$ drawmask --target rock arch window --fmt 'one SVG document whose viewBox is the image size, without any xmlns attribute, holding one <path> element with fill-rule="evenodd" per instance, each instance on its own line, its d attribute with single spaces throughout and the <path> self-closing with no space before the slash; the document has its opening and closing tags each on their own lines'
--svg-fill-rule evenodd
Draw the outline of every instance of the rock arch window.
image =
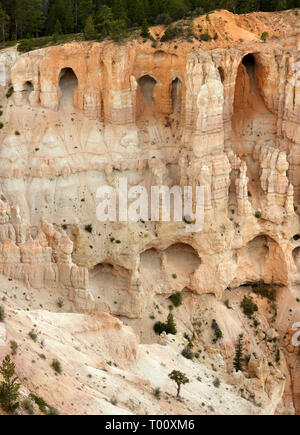
<svg viewBox="0 0 300 435">
<path fill-rule="evenodd" d="M 138 84 L 140 87 L 143 101 L 145 105 L 152 105 L 154 101 L 153 97 L 154 89 L 157 83 L 155 79 L 148 75 L 144 75 L 146 76 L 143 76 L 138 80 Z"/>
<path fill-rule="evenodd" d="M 180 79 L 179 78 L 175 78 L 172 82 L 171 89 L 172 111 L 173 113 L 180 110 L 181 105 L 182 93 L 182 83 Z"/>
<path fill-rule="evenodd" d="M 59 76 L 59 87 L 61 91 L 62 95 L 61 97 L 60 104 L 64 105 L 67 104 L 73 104 L 74 100 L 74 95 L 76 90 L 78 86 L 78 80 L 72 68 L 63 68 L 60 73 Z"/>
</svg>

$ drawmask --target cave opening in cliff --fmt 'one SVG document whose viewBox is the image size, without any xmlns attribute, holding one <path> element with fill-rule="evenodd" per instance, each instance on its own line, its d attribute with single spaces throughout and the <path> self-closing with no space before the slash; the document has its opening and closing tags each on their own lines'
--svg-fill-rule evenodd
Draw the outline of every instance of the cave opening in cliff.
<svg viewBox="0 0 300 435">
<path fill-rule="evenodd" d="M 28 99 L 31 93 L 34 89 L 33 85 L 31 81 L 27 81 L 24 85 L 24 89 L 23 91 L 26 97 L 25 97 L 27 102 L 28 100 Z"/>
<path fill-rule="evenodd" d="M 180 110 L 182 94 L 182 83 L 180 79 L 178 78 L 177 78 L 172 81 L 171 90 L 172 109 L 172 113 L 179 112 Z"/>
<path fill-rule="evenodd" d="M 221 67 L 219 67 L 218 70 L 220 78 L 222 83 L 224 83 L 225 78 L 225 74 L 223 68 Z"/>
<path fill-rule="evenodd" d="M 131 272 L 123 267 L 112 263 L 105 262 L 96 264 L 93 268 L 89 270 L 89 276 L 90 288 L 95 298 L 96 299 L 100 299 L 104 302 L 113 307 L 115 301 L 122 298 L 121 295 L 123 293 L 127 293 L 130 287 Z"/>
<path fill-rule="evenodd" d="M 242 59 L 242 63 L 245 67 L 248 75 L 250 79 L 251 84 L 253 84 L 255 71 L 256 63 L 255 59 L 253 54 L 248 54 Z"/>
<path fill-rule="evenodd" d="M 285 284 L 285 277 L 287 277 L 287 265 L 284 254 L 278 242 L 269 236 L 264 234 L 260 234 L 250 241 L 248 242 L 247 246 L 238 253 L 238 273 L 239 279 L 242 284 L 247 283 L 256 283 L 263 280 L 266 283 Z"/>
<path fill-rule="evenodd" d="M 196 250 L 188 244 L 184 243 L 176 243 L 162 250 L 151 248 L 140 254 L 140 276 L 145 290 L 150 292 L 152 291 L 157 292 L 157 283 L 161 281 L 160 291 L 163 293 L 168 293 L 171 291 L 181 291 L 186 287 L 190 287 L 191 279 L 192 276 L 201 263 L 201 260 Z"/>
<path fill-rule="evenodd" d="M 60 73 L 59 78 L 59 87 L 62 93 L 61 99 L 60 102 L 61 105 L 69 105 L 73 104 L 75 92 L 78 87 L 78 80 L 72 68 L 63 68 Z"/>
<path fill-rule="evenodd" d="M 259 159 L 254 158 L 254 150 L 262 147 L 268 144 L 271 146 L 276 142 L 277 126 L 277 122 L 276 117 L 268 107 L 267 98 L 268 94 L 267 91 L 269 71 L 264 55 L 260 53 L 253 53 L 245 55 L 241 60 L 237 71 L 234 96 L 232 122 L 232 133 L 231 142 L 233 150 L 238 156 L 246 162 L 247 166 L 247 174 L 249 178 L 249 189 L 252 191 L 257 191 L 258 195 L 262 195 L 261 185 L 259 181 L 261 170 Z"/>
<path fill-rule="evenodd" d="M 177 243 L 172 245 L 162 252 L 164 253 L 165 261 L 169 268 L 175 271 L 180 271 L 180 273 L 185 274 L 191 275 L 197 268 L 201 263 L 201 261 L 196 250 L 188 244 L 184 243 Z"/>
<path fill-rule="evenodd" d="M 155 79 L 148 75 L 146 75 L 141 77 L 138 81 L 139 86 L 141 90 L 143 101 L 145 105 L 152 105 L 154 100 L 153 101 L 153 97 L 154 89 L 157 83 Z"/>
</svg>

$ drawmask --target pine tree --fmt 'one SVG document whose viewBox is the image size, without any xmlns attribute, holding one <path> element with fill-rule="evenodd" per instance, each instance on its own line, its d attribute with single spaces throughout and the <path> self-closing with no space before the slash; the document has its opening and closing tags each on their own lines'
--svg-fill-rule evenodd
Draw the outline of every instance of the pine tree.
<svg viewBox="0 0 300 435">
<path fill-rule="evenodd" d="M 235 12 L 236 10 L 236 6 L 237 0 L 219 0 L 218 7 L 218 8 L 223 9 L 230 10 L 228 11 Z"/>
<path fill-rule="evenodd" d="M 184 0 L 172 0 L 170 3 L 169 13 L 174 20 L 177 20 L 183 18 L 186 13 L 188 12 L 188 8 L 187 5 Z"/>
<path fill-rule="evenodd" d="M 243 371 L 243 365 L 244 361 L 243 352 L 243 334 L 240 334 L 238 340 L 238 342 L 236 346 L 235 356 L 233 365 L 236 371 L 236 372 L 241 371 Z"/>
<path fill-rule="evenodd" d="M 104 37 L 108 35 L 110 31 L 110 25 L 113 20 L 113 16 L 112 9 L 110 8 L 106 5 L 102 5 L 96 15 L 96 27 L 100 34 Z"/>
<path fill-rule="evenodd" d="M 136 5 L 136 7 L 134 17 L 134 23 L 138 25 L 141 25 L 143 22 L 145 18 L 145 12 L 143 4 L 143 0 L 137 0 Z"/>
<path fill-rule="evenodd" d="M 72 0 L 64 0 L 66 1 L 65 6 L 66 4 L 64 15 L 64 32 L 70 33 L 74 31 L 74 17 L 72 5 Z"/>
<path fill-rule="evenodd" d="M 145 18 L 142 25 L 141 34 L 141 36 L 144 38 L 149 38 L 150 36 L 149 30 L 149 26 L 147 21 Z"/>
<path fill-rule="evenodd" d="M 88 17 L 93 15 L 93 1 L 91 0 L 78 0 L 78 17 L 80 29 L 83 30 L 85 25 L 88 18 Z"/>
<path fill-rule="evenodd" d="M 0 372 L 4 379 L 0 384 L 0 402 L 2 409 L 8 412 L 13 412 L 19 407 L 19 403 L 17 401 L 19 394 L 20 382 L 19 384 L 18 379 L 15 375 L 15 365 L 10 359 L 10 355 L 7 355 L 4 359 L 0 368 Z"/>
<path fill-rule="evenodd" d="M 255 0 L 237 0 L 236 4 L 236 8 L 235 12 L 239 14 L 245 14 L 251 12 L 255 10 Z"/>
<path fill-rule="evenodd" d="M 112 9 L 114 17 L 116 20 L 120 19 L 127 20 L 127 15 L 125 10 L 124 1 L 122 0 L 114 0 L 112 5 Z"/>
<path fill-rule="evenodd" d="M 7 27 L 9 23 L 9 17 L 4 10 L 0 7 L 0 23 L 2 34 L 2 41 L 5 42 L 6 38 Z"/>
<path fill-rule="evenodd" d="M 55 34 L 60 35 L 62 32 L 62 28 L 61 24 L 59 20 L 57 20 L 55 25 L 54 32 Z"/>
<path fill-rule="evenodd" d="M 30 0 L 31 4 L 30 5 L 30 10 L 31 18 L 29 22 L 30 29 L 30 33 L 34 33 L 37 38 L 40 31 L 41 31 L 44 25 L 45 21 L 45 16 L 43 12 L 43 4 L 42 0 Z"/>
<path fill-rule="evenodd" d="M 177 385 L 177 393 L 176 397 L 180 397 L 181 384 L 182 385 L 190 382 L 186 375 L 182 372 L 178 370 L 174 370 L 168 375 L 170 379 L 172 379 Z"/>
<path fill-rule="evenodd" d="M 24 35 L 30 37 L 34 34 L 37 36 L 44 26 L 45 18 L 43 11 L 43 4 L 42 0 L 17 0 L 16 9 L 16 20 L 22 39 Z"/>
<path fill-rule="evenodd" d="M 63 34 L 62 33 L 62 28 L 61 24 L 59 20 L 57 20 L 54 28 L 53 40 L 55 43 L 59 39 L 59 35 Z"/>
<path fill-rule="evenodd" d="M 176 323 L 175 325 L 174 317 L 172 313 L 169 313 L 168 317 L 167 318 L 167 322 L 166 326 L 167 326 L 166 330 L 168 334 L 173 334 L 174 336 L 177 332 Z"/>
<path fill-rule="evenodd" d="M 151 4 L 149 6 L 149 14 L 153 22 L 154 22 L 155 19 L 160 13 L 159 3 L 158 0 L 152 0 Z"/>
<path fill-rule="evenodd" d="M 110 31 L 110 37 L 116 42 L 117 42 L 127 37 L 127 26 L 125 21 L 123 20 L 114 20 L 110 22 L 110 27 L 109 25 Z"/>
<path fill-rule="evenodd" d="M 96 34 L 93 17 L 90 15 L 87 19 L 84 29 L 84 34 L 85 40 L 91 40 L 96 39 Z"/>
</svg>

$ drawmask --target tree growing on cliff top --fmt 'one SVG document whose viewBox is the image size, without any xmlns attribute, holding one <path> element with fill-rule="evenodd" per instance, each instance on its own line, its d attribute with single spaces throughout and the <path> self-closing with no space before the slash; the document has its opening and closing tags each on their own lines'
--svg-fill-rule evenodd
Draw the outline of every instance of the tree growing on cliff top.
<svg viewBox="0 0 300 435">
<path fill-rule="evenodd" d="M 96 34 L 93 17 L 91 16 L 89 16 L 86 22 L 86 24 L 84 28 L 84 34 L 85 40 L 91 40 L 96 39 L 97 34 Z"/>
<path fill-rule="evenodd" d="M 6 39 L 7 27 L 9 23 L 9 17 L 4 10 L 0 7 L 0 23 L 2 38 L 2 40 L 4 43 Z"/>
<path fill-rule="evenodd" d="M 113 21 L 113 16 L 112 9 L 106 5 L 102 5 L 96 15 L 95 24 L 96 22 L 96 28 L 103 38 L 109 35 L 111 22 Z"/>
<path fill-rule="evenodd" d="M 10 359 L 10 355 L 6 355 L 0 367 L 0 372 L 4 379 L 0 384 L 0 402 L 2 409 L 8 412 L 14 412 L 19 406 L 19 402 L 17 401 L 19 394 L 20 384 L 17 377 L 15 375 L 15 365 Z"/>
<path fill-rule="evenodd" d="M 93 1 L 91 0 L 78 0 L 78 23 L 81 29 L 83 30 L 88 18 L 93 15 Z"/>
<path fill-rule="evenodd" d="M 149 30 L 149 26 L 147 21 L 148 20 L 144 19 L 141 30 L 141 36 L 144 38 L 149 38 L 150 36 Z"/>
<path fill-rule="evenodd" d="M 56 42 L 58 41 L 59 37 L 62 33 L 62 28 L 61 24 L 59 20 L 57 20 L 54 28 L 53 41 Z"/>
<path fill-rule="evenodd" d="M 115 42 L 119 42 L 120 41 L 128 36 L 126 23 L 122 20 L 112 20 L 109 27 L 110 29 L 110 36 Z"/>
</svg>

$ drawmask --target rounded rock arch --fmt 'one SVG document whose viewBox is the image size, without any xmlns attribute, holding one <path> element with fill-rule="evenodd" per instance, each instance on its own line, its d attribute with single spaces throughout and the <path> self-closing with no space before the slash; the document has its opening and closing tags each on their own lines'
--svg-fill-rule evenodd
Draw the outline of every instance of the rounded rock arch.
<svg viewBox="0 0 300 435">
<path fill-rule="evenodd" d="M 79 85 L 79 81 L 77 75 L 72 67 L 64 67 L 59 70 L 57 83 L 58 91 L 60 95 L 59 101 L 61 106 L 62 105 L 74 104 L 72 105 L 76 106 L 76 95 Z"/>
</svg>

